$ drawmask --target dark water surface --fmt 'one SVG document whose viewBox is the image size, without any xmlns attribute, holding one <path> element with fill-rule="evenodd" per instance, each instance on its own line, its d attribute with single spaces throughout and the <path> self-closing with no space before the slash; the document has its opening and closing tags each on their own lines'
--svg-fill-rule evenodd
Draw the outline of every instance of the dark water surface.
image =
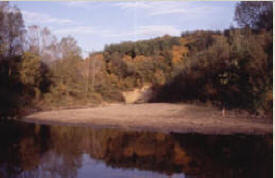
<svg viewBox="0 0 275 178">
<path fill-rule="evenodd" d="M 7 178 L 30 178 L 34 177 L 43 178 L 54 178 L 58 177 L 63 178 L 70 178 L 79 177 L 83 178 L 98 177 L 102 178 L 115 177 L 121 178 L 126 177 L 136 178 L 143 177 L 207 177 L 215 178 L 238 177 L 245 178 L 258 177 L 265 178 L 272 177 L 272 146 L 272 135 L 260 136 L 246 136 L 242 135 L 224 136 L 192 134 L 179 134 L 173 133 L 169 134 L 149 132 L 126 131 L 115 129 L 99 129 L 84 127 L 60 126 L 37 125 L 33 124 L 18 122 L 2 122 L 0 124 L 0 177 Z"/>
</svg>

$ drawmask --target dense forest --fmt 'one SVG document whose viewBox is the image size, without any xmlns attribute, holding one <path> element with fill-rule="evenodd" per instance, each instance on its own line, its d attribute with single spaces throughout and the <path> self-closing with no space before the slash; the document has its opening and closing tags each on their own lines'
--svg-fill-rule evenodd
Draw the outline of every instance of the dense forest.
<svg viewBox="0 0 275 178">
<path fill-rule="evenodd" d="M 182 33 L 181 37 L 174 37 L 167 35 L 154 39 L 106 45 L 103 51 L 91 53 L 85 60 L 81 56 L 81 50 L 74 38 L 70 36 L 58 40 L 48 29 L 33 25 L 34 26 L 25 27 L 21 12 L 17 7 L 12 6 L 7 2 L 0 2 L 0 116 L 6 116 L 23 115 L 37 110 L 53 108 L 63 106 L 73 106 L 94 105 L 104 102 L 123 102 L 122 92 L 143 86 L 146 83 L 151 83 L 156 93 L 151 102 L 196 102 L 234 109 L 243 109 L 255 114 L 272 114 L 273 96 L 272 92 L 273 70 L 273 2 L 243 2 L 237 3 L 234 20 L 238 23 L 238 27 L 231 27 L 223 31 L 210 31 L 200 30 Z"/>
</svg>

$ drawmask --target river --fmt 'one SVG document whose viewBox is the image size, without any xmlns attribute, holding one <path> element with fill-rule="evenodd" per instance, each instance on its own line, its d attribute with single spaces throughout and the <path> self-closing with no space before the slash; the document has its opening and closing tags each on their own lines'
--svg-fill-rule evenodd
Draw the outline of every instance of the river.
<svg viewBox="0 0 275 178">
<path fill-rule="evenodd" d="M 273 160 L 272 151 L 273 147 L 271 134 L 262 136 L 234 135 L 213 135 L 168 133 L 133 131 L 108 128 L 102 128 L 82 127 L 59 125 L 41 125 L 29 123 L 10 121 L 0 121 L 0 178 L 25 178 L 33 177 L 42 178 L 46 177 L 59 178 L 81 178 L 98 177 L 102 178 L 115 177 L 119 178 L 128 177 L 191 177 L 207 177 L 211 178 L 220 177 L 240 177 L 244 178 L 261 177 L 267 178 L 272 176 L 272 158 Z"/>
</svg>

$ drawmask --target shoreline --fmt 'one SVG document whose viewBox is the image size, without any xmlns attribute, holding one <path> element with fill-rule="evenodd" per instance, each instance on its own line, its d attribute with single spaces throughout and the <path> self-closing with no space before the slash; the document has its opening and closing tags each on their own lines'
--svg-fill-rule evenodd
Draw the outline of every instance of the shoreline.
<svg viewBox="0 0 275 178">
<path fill-rule="evenodd" d="M 24 117 L 21 121 L 42 124 L 52 124 L 78 126 L 85 126 L 99 128 L 113 128 L 131 130 L 153 131 L 160 132 L 171 133 L 169 132 L 182 133 L 216 134 L 219 135 L 244 134 L 253 135 L 273 134 L 273 127 L 272 120 L 247 118 L 248 116 L 229 111 L 226 113 L 225 117 L 222 116 L 222 112 L 215 108 L 185 104 L 151 103 L 153 104 L 112 104 L 110 105 L 87 108 L 46 111 L 34 113 Z"/>
</svg>

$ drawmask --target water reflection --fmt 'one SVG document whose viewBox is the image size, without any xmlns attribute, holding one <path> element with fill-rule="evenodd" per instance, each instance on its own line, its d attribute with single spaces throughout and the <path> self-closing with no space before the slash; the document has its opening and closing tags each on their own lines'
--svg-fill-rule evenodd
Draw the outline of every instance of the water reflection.
<svg viewBox="0 0 275 178">
<path fill-rule="evenodd" d="M 64 178 L 85 177 L 178 177 L 272 177 L 272 135 L 264 136 L 245 136 L 241 135 L 229 136 L 210 136 L 194 134 L 169 134 L 145 132 L 125 131 L 114 129 L 99 129 L 62 126 L 50 126 L 21 123 L 9 123 L 0 122 L 0 139 L 1 143 L 0 152 L 0 177 L 42 177 L 60 177 Z"/>
</svg>

